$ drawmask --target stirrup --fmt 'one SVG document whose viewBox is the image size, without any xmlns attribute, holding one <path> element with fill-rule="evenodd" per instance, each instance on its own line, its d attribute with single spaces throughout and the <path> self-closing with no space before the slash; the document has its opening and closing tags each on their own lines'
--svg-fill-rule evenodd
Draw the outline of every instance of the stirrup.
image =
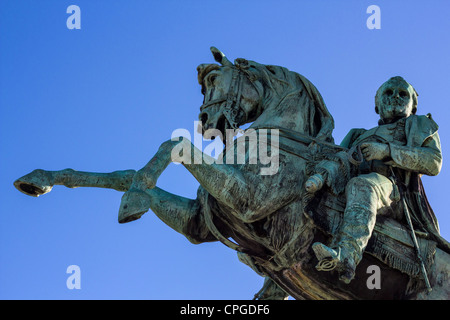
<svg viewBox="0 0 450 320">
<path fill-rule="evenodd" d="M 326 246 L 319 242 L 317 242 L 312 245 L 312 248 L 316 256 L 319 261 L 315 268 L 319 271 L 330 271 L 336 268 L 340 260 L 340 247 L 337 251 Z"/>
</svg>

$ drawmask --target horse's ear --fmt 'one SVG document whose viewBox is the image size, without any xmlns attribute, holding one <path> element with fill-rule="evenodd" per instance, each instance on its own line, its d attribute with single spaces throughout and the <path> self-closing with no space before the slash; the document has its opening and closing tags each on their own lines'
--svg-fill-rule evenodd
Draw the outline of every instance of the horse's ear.
<svg viewBox="0 0 450 320">
<path fill-rule="evenodd" d="M 215 61 L 219 62 L 220 63 L 224 66 L 233 66 L 233 65 L 226 57 L 221 51 L 214 47 L 211 47 L 210 49 L 214 57 Z"/>
</svg>

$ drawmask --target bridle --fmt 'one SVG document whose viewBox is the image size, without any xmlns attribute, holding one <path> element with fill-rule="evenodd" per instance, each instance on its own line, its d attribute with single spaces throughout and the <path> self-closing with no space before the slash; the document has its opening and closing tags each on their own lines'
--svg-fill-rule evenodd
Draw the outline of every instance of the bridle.
<svg viewBox="0 0 450 320">
<path fill-rule="evenodd" d="M 242 108 L 240 104 L 242 93 L 244 76 L 246 77 L 258 93 L 259 97 L 258 105 L 260 104 L 262 97 L 261 90 L 256 86 L 255 81 L 258 79 L 255 74 L 249 71 L 249 65 L 247 60 L 243 59 L 236 59 L 235 65 L 229 67 L 233 68 L 232 79 L 225 98 L 214 99 L 203 103 L 200 109 L 202 111 L 212 106 L 219 104 L 226 103 L 224 109 L 223 113 L 230 125 L 232 129 L 239 129 L 239 124 L 237 121 L 238 111 L 241 110 L 247 118 L 247 112 Z"/>
</svg>

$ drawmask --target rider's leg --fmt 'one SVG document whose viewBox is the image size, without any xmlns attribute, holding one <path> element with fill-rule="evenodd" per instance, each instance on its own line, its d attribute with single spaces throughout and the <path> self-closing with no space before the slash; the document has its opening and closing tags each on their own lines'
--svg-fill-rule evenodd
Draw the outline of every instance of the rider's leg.
<svg viewBox="0 0 450 320">
<path fill-rule="evenodd" d="M 376 215 L 384 212 L 392 203 L 391 195 L 393 191 L 393 183 L 386 177 L 377 173 L 364 174 L 350 180 L 346 188 L 346 193 L 347 203 L 341 227 L 338 234 L 333 240 L 329 247 L 316 242 L 313 246 L 316 255 L 322 259 L 327 256 L 336 261 L 341 269 L 340 278 L 344 282 L 349 283 L 353 279 L 356 267 L 360 261 L 365 248 L 371 236 L 376 220 Z"/>
</svg>

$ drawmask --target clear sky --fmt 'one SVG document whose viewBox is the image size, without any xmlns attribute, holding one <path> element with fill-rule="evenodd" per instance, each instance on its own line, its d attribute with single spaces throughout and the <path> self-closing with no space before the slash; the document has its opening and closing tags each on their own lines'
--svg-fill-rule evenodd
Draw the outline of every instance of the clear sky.
<svg viewBox="0 0 450 320">
<path fill-rule="evenodd" d="M 195 68 L 201 63 L 215 62 L 208 48 L 215 45 L 232 60 L 240 57 L 266 64 L 280 65 L 304 75 L 316 85 L 335 120 L 334 138 L 338 143 L 351 128 L 371 128 L 377 124 L 378 117 L 374 111 L 374 96 L 378 87 L 392 76 L 402 75 L 419 93 L 418 115 L 430 113 L 439 125 L 444 159 L 442 171 L 438 176 L 423 178 L 428 197 L 440 223 L 442 236 L 450 240 L 450 221 L 448 203 L 450 132 L 450 100 L 447 96 L 450 80 L 449 1 L 266 1 L 225 1 L 63 0 L 29 1 L 1 0 L 0 5 L 0 148 L 1 152 L 0 191 L 0 299 L 250 299 L 261 288 L 263 279 L 238 260 L 235 252 L 219 243 L 194 245 L 164 224 L 150 211 L 137 221 L 121 225 L 116 222 L 122 193 L 113 190 L 55 187 L 52 192 L 36 199 L 18 192 L 13 186 L 14 180 L 35 169 L 57 170 L 68 168 L 85 171 L 108 172 L 116 170 L 142 168 L 175 129 L 183 128 L 193 132 L 202 98 Z M 195 198 L 198 183 L 182 166 L 170 165 L 158 182 L 159 187 L 186 197 Z M 81 10 L 81 29 L 69 30 L 66 25 L 68 5 L 77 4 Z M 66 268 L 75 264 L 81 269 L 81 289 L 68 290 Z M 381 9 L 381 29 L 368 29 L 366 8 L 374 3 Z"/>
</svg>

